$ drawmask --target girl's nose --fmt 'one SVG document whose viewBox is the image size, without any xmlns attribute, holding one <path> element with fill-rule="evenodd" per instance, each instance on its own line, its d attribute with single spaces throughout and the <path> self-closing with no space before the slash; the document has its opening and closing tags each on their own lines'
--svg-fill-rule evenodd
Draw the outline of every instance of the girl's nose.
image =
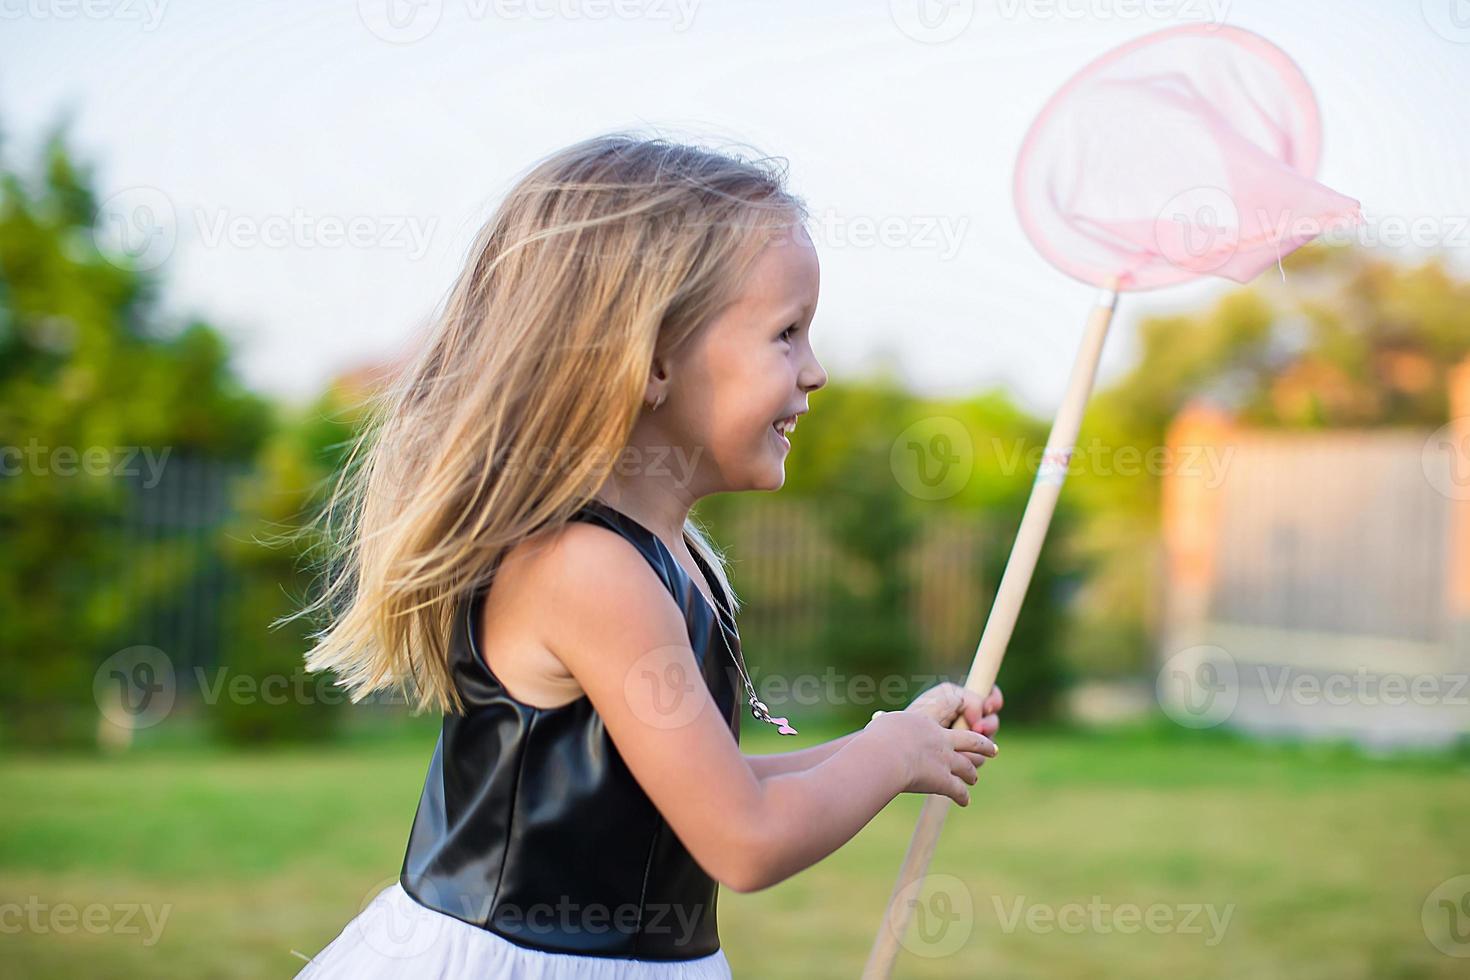
<svg viewBox="0 0 1470 980">
<path fill-rule="evenodd" d="M 802 376 L 802 390 L 809 391 L 819 389 L 827 383 L 828 375 L 814 356 L 812 356 L 809 363 Z"/>
</svg>

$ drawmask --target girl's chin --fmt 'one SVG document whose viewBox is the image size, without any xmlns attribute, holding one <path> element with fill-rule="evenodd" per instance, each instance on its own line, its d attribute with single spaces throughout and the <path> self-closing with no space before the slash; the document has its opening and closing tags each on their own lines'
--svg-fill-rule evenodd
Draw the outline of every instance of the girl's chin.
<svg viewBox="0 0 1470 980">
<path fill-rule="evenodd" d="M 774 485 L 762 484 L 762 489 L 779 489 L 784 483 L 785 475 L 784 468 L 785 460 L 790 450 L 790 441 L 772 428 L 768 432 L 768 441 L 771 445 L 767 455 L 774 458 L 775 462 L 773 470 Z"/>
<path fill-rule="evenodd" d="M 768 475 L 752 484 L 749 488 L 755 490 L 773 491 L 781 489 L 785 481 L 784 467 L 778 465 L 767 471 Z"/>
</svg>

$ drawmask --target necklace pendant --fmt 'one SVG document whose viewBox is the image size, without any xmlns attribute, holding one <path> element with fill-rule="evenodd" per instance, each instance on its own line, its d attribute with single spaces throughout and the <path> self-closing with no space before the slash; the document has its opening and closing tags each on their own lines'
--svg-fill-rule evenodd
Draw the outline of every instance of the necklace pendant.
<svg viewBox="0 0 1470 980">
<path fill-rule="evenodd" d="M 752 695 L 750 701 L 753 716 L 757 719 L 777 726 L 780 734 L 787 735 L 795 735 L 799 732 L 791 726 L 786 717 L 773 718 L 770 714 L 767 706 Z"/>
</svg>

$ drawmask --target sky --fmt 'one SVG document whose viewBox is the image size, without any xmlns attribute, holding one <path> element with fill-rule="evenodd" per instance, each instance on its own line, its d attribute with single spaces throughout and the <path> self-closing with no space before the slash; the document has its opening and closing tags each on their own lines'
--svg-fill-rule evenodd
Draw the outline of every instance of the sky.
<svg viewBox="0 0 1470 980">
<path fill-rule="evenodd" d="M 1096 290 L 1053 269 L 1027 241 L 1010 200 L 1014 162 L 1025 131 L 1047 98 L 1082 65 L 1120 43 L 1180 23 L 1224 23 L 1259 32 L 1290 53 L 1318 93 L 1325 137 L 1318 181 L 1363 203 L 1359 241 L 1412 262 L 1439 253 L 1464 268 L 1470 236 L 1470 0 L 512 0 L 342 0 L 233 3 L 219 0 L 0 0 L 0 130 L 13 165 L 66 113 L 74 145 L 95 167 L 107 245 L 129 247 L 163 276 L 167 314 L 209 320 L 235 342 L 239 371 L 252 386 L 291 400 L 311 397 L 332 374 L 399 353 L 443 301 L 475 233 L 516 177 L 543 155 L 592 134 L 624 129 L 733 146 L 785 162 L 791 188 L 809 204 L 823 280 L 811 343 L 835 379 L 889 364 L 910 387 L 933 395 L 962 396 L 1001 384 L 1029 410 L 1048 415 L 1059 400 Z M 1132 364 L 1136 323 L 1151 314 L 1199 308 L 1234 284 L 1216 279 L 1123 296 L 1098 376 L 1100 385 Z"/>
</svg>

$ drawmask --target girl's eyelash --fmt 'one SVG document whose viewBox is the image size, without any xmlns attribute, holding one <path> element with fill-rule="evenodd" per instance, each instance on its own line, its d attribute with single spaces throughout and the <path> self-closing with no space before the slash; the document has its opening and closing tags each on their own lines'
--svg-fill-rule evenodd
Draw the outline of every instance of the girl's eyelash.
<svg viewBox="0 0 1470 980">
<path fill-rule="evenodd" d="M 799 325 L 794 323 L 787 326 L 778 336 L 778 338 L 785 338 L 788 333 L 797 330 Z"/>
</svg>

